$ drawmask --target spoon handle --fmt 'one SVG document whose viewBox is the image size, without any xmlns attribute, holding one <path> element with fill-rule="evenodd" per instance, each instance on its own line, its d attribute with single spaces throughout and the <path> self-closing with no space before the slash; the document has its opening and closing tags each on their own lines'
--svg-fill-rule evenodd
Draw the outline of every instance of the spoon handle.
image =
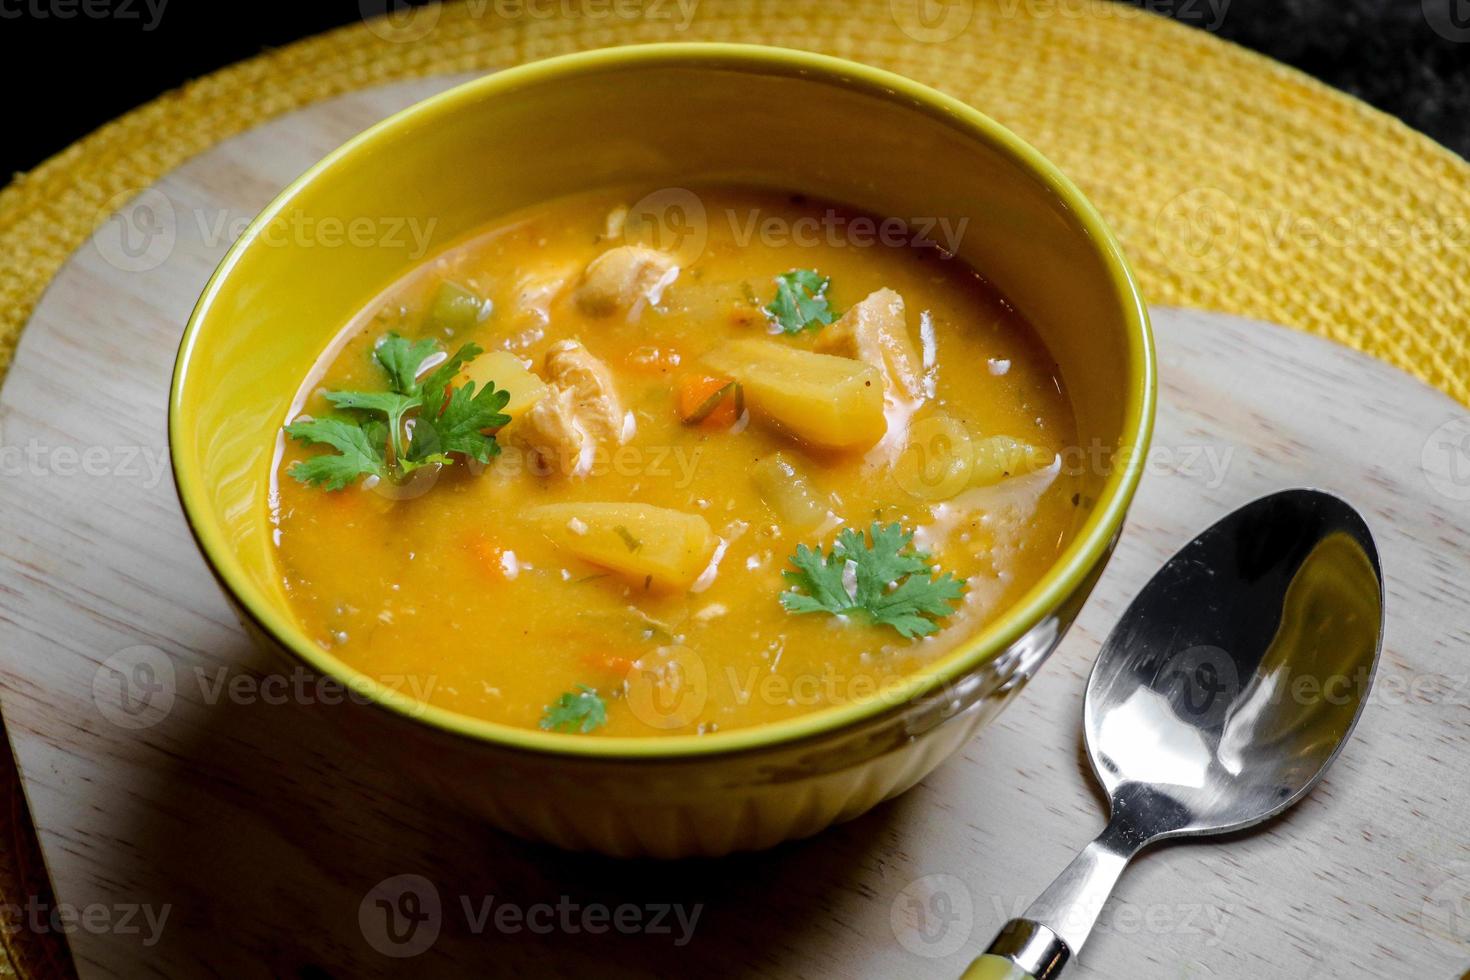
<svg viewBox="0 0 1470 980">
<path fill-rule="evenodd" d="M 1050 980 L 1058 975 L 1070 958 L 1070 950 L 1058 934 L 1043 924 L 1028 918 L 1022 918 L 1009 921 L 992 942 L 988 950 L 970 964 L 960 980 Z"/>
<path fill-rule="evenodd" d="M 975 959 L 963 974 L 961 980 L 1036 980 L 1033 976 L 1022 969 L 1011 960 L 989 953 L 985 953 Z"/>
<path fill-rule="evenodd" d="M 1115 817 L 1095 840 L 1087 845 L 1028 909 L 1023 917 L 1009 921 L 1002 929 L 985 954 L 978 958 L 964 975 L 964 980 L 1053 980 L 1082 947 L 1124 868 L 1144 843 L 1126 822 Z M 1011 973 L 998 972 L 1003 965 L 1013 968 Z"/>
</svg>

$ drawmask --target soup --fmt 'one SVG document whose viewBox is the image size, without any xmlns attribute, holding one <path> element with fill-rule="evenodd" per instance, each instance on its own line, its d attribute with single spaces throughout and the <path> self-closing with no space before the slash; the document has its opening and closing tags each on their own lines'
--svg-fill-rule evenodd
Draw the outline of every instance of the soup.
<svg viewBox="0 0 1470 980">
<path fill-rule="evenodd" d="M 366 673 L 438 706 L 493 721 L 583 736 L 701 734 L 765 723 L 883 693 L 889 684 L 963 643 L 1027 590 L 1054 562 L 1077 521 L 1079 481 L 1061 463 L 1075 437 L 1072 413 L 1054 363 L 1023 318 L 983 278 L 913 224 L 880 220 L 798 196 L 738 187 L 709 187 L 646 220 L 652 195 L 599 190 L 506 217 L 406 275 L 347 324 L 306 378 L 281 436 L 270 498 L 279 569 L 292 610 L 311 638 Z"/>
</svg>

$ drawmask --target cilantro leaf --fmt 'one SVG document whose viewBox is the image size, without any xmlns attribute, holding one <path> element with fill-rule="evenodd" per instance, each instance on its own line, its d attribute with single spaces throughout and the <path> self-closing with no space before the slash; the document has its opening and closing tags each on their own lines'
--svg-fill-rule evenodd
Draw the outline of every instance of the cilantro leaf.
<svg viewBox="0 0 1470 980">
<path fill-rule="evenodd" d="M 800 543 L 790 561 L 792 565 L 801 570 L 801 574 L 783 571 L 783 576 L 794 585 L 806 589 L 806 594 L 793 590 L 782 594 L 780 598 L 784 607 L 792 613 L 827 612 L 841 612 L 850 605 L 852 598 L 847 592 L 843 577 L 846 560 L 834 555 L 831 560 L 823 558 L 822 553 Z"/>
<path fill-rule="evenodd" d="M 796 269 L 776 276 L 777 292 L 774 301 L 764 309 L 787 334 L 797 334 L 809 329 L 816 330 L 833 322 L 834 314 L 825 295 L 831 280 L 812 270 Z"/>
<path fill-rule="evenodd" d="M 418 396 L 400 394 L 393 392 L 326 392 L 325 396 L 335 407 L 371 412 L 381 412 L 386 418 L 384 430 L 386 440 L 383 454 L 386 462 L 392 465 L 400 464 L 405 456 L 401 434 L 404 430 L 404 420 L 412 412 L 420 407 L 421 401 Z"/>
<path fill-rule="evenodd" d="M 401 479 L 423 466 L 452 464 L 454 454 L 462 454 L 485 464 L 500 452 L 497 441 L 482 431 L 506 425 L 511 419 L 500 411 L 509 402 L 509 393 L 489 383 L 478 389 L 472 381 L 458 388 L 452 386 L 465 366 L 483 351 L 478 345 L 469 342 L 427 373 L 421 382 L 417 376 L 424 363 L 440 349 L 435 340 L 410 341 L 390 332 L 377 343 L 372 356 L 388 376 L 389 391 L 331 391 L 324 396 L 335 407 L 374 416 L 370 418 L 339 417 L 296 423 L 286 428 L 287 434 L 310 445 L 326 445 L 338 450 L 338 455 L 324 455 L 293 464 L 288 473 L 302 482 L 338 490 L 364 474 Z"/>
<path fill-rule="evenodd" d="M 487 464 L 500 450 L 494 436 L 485 436 L 481 430 L 505 426 L 511 419 L 499 411 L 509 402 L 509 392 L 487 384 L 477 392 L 474 382 L 470 382 L 450 392 L 438 411 L 427 408 L 415 422 L 407 459 L 416 464 L 433 457 L 449 453 L 460 453 Z"/>
<path fill-rule="evenodd" d="M 428 338 L 411 342 L 391 331 L 379 340 L 373 351 L 373 356 L 389 377 L 390 389 L 399 395 L 417 396 L 421 390 L 417 378 L 418 371 L 426 360 L 438 351 L 437 341 Z"/>
<path fill-rule="evenodd" d="M 417 397 L 388 392 L 326 392 L 325 397 L 336 407 L 340 408 L 382 413 L 385 417 L 389 432 L 397 433 L 401 430 L 403 421 L 409 414 L 420 406 L 420 401 Z M 395 441 L 395 456 L 400 455 L 397 451 L 399 444 Z"/>
<path fill-rule="evenodd" d="M 381 412 L 390 418 L 403 417 L 408 411 L 419 406 L 418 398 L 393 392 L 374 392 L 331 391 L 325 392 L 325 396 L 335 407 L 342 408 Z"/>
<path fill-rule="evenodd" d="M 929 616 L 940 618 L 950 615 L 953 611 L 952 602 L 959 600 L 963 592 L 963 581 L 956 579 L 950 572 L 936 578 L 925 576 L 911 576 L 903 580 L 889 592 L 873 601 L 867 608 L 874 620 L 891 626 L 906 638 L 931 634 L 939 628 Z"/>
<path fill-rule="evenodd" d="M 962 597 L 964 582 L 949 573 L 937 576 L 927 556 L 912 550 L 912 532 L 904 532 L 897 523 L 886 526 L 874 522 L 866 535 L 851 528 L 842 530 L 828 555 L 801 544 L 789 561 L 796 570 L 782 572 L 793 588 L 779 596 L 784 609 L 794 614 L 825 612 L 836 615 L 860 614 L 873 624 L 890 626 L 906 638 L 928 635 L 939 629 L 933 618 L 944 618 L 954 611 L 951 604 Z"/>
<path fill-rule="evenodd" d="M 297 422 L 285 427 L 286 435 L 308 445 L 327 445 L 339 451 L 335 454 L 322 454 L 295 463 L 288 472 L 294 478 L 304 483 L 333 491 L 343 489 L 361 476 L 370 475 L 382 477 L 387 474 L 384 443 L 385 431 L 381 425 L 363 424 L 349 419 L 329 417 Z"/>
<path fill-rule="evenodd" d="M 929 568 L 927 557 L 908 548 L 912 540 L 912 533 L 904 533 L 897 523 L 883 526 L 875 522 L 870 529 L 872 544 L 869 548 L 861 532 L 850 528 L 842 530 L 833 550 L 855 562 L 855 584 L 854 597 L 858 605 L 870 607 L 881 599 L 890 585 L 909 575 L 926 572 Z"/>
<path fill-rule="evenodd" d="M 456 352 L 426 375 L 420 385 L 424 404 L 428 410 L 433 411 L 436 407 L 442 408 L 445 393 L 463 369 L 465 365 L 483 353 L 483 349 L 474 343 L 465 343 Z"/>
<path fill-rule="evenodd" d="M 576 691 L 564 693 L 553 703 L 545 707 L 539 724 L 542 729 L 552 731 L 587 733 L 606 724 L 606 706 L 596 690 L 586 685 L 579 685 Z"/>
</svg>

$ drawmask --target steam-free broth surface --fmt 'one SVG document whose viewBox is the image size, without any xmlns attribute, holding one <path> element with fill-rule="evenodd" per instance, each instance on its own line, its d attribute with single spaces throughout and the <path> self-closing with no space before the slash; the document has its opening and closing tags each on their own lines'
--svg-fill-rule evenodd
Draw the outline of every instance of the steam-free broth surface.
<svg viewBox="0 0 1470 980">
<path fill-rule="evenodd" d="M 582 194 L 510 216 L 399 281 L 347 327 L 306 379 L 272 478 L 279 566 L 291 607 L 313 640 L 369 674 L 442 707 L 507 724 L 568 732 L 570 737 L 707 733 L 769 722 L 864 697 L 963 642 L 1023 593 L 1055 561 L 1075 522 L 1077 481 L 1062 470 L 1060 453 L 1075 440 L 1072 415 L 1053 362 L 1027 325 L 974 271 L 936 246 L 862 234 L 864 217 L 792 196 L 734 188 L 701 189 L 702 225 L 639 223 L 638 191 Z M 510 389 L 488 450 L 463 381 Z M 435 364 L 470 342 L 484 349 L 438 391 Z M 360 392 L 408 406 L 401 417 L 326 392 Z M 383 361 L 413 361 L 396 377 Z"/>
</svg>

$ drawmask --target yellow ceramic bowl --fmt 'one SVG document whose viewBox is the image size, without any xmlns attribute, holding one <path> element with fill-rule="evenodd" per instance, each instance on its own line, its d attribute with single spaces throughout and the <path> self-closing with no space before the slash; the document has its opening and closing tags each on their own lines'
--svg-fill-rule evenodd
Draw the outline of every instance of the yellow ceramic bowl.
<svg viewBox="0 0 1470 980">
<path fill-rule="evenodd" d="M 254 638 L 306 669 L 338 679 L 365 694 L 334 710 L 364 748 L 422 776 L 436 795 L 464 801 L 505 830 L 561 845 L 623 855 L 678 856 L 767 847 L 857 815 L 920 780 L 1015 695 L 1069 626 L 1110 553 L 1141 470 L 1153 415 L 1154 363 L 1145 307 L 1114 239 L 1082 193 L 1034 150 L 984 114 L 897 75 L 835 59 L 768 47 L 677 44 L 594 51 L 531 64 L 469 83 L 411 107 L 354 139 L 306 173 L 266 209 L 226 257 L 205 290 L 182 340 L 171 396 L 170 442 L 178 492 L 201 549 Z M 274 569 L 266 487 L 275 437 L 301 376 L 341 325 L 420 257 L 421 243 L 391 227 L 431 228 L 430 255 L 506 211 L 606 183 L 672 188 L 712 179 L 731 179 L 811 193 L 882 215 L 969 218 L 959 251 L 1031 319 L 1058 362 L 1077 414 L 1082 446 L 1113 451 L 1112 465 L 1087 467 L 1083 514 L 1073 541 L 1053 569 L 985 631 L 880 699 L 842 705 L 784 722 L 701 737 L 591 738 L 512 728 L 413 702 L 312 643 L 294 621 Z M 293 230 L 341 228 L 338 240 Z"/>
</svg>

